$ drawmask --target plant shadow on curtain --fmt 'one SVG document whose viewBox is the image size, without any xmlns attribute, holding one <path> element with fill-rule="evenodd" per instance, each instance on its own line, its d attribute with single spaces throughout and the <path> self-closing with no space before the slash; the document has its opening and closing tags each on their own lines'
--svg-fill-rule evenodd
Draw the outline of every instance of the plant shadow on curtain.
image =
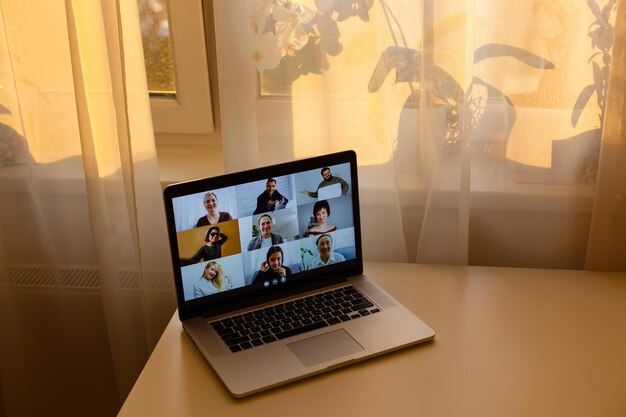
<svg viewBox="0 0 626 417">
<path fill-rule="evenodd" d="M 0 2 L 0 339 L 0 414 L 8 416 L 52 415 L 67 416 L 75 415 L 106 416 L 115 414 L 128 394 L 175 307 L 170 265 L 140 36 L 136 2 L 107 0 L 94 2 L 68 1 L 40 2 L 35 9 L 20 2 Z"/>
<path fill-rule="evenodd" d="M 248 9 L 216 3 L 216 32 L 226 169 L 230 170 L 347 149 L 356 149 L 360 163 L 364 251 L 365 259 L 521 267 L 626 269 L 626 233 L 624 219 L 625 176 L 616 164 L 625 162 L 622 125 L 624 62 L 614 58 L 623 54 L 624 42 L 612 43 L 624 29 L 623 4 L 614 0 L 497 2 L 492 0 L 403 2 L 391 0 L 284 2 L 280 1 L 247 1 Z M 252 30 L 246 30 L 250 16 L 254 16 Z"/>
</svg>

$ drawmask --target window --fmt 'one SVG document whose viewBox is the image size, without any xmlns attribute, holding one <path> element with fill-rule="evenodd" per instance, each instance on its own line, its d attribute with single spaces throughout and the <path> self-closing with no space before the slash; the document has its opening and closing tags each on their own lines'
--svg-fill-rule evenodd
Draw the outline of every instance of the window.
<svg viewBox="0 0 626 417">
<path fill-rule="evenodd" d="M 204 28 L 203 5 L 201 0 L 176 1 L 158 0 L 138 0 L 151 101 L 154 130 L 158 133 L 201 134 L 211 133 L 214 129 L 208 71 L 206 40 Z"/>
</svg>

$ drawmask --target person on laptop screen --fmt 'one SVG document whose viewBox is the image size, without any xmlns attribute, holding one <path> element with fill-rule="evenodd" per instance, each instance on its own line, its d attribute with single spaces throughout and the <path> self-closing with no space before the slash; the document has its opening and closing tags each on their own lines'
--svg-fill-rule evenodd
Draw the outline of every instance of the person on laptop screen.
<svg viewBox="0 0 626 417">
<path fill-rule="evenodd" d="M 213 192 L 208 192 L 204 195 L 203 202 L 204 206 L 207 212 L 207 215 L 200 217 L 197 222 L 195 227 L 201 227 L 211 225 L 218 223 L 232 220 L 232 216 L 227 212 L 222 212 L 218 211 L 218 200 L 216 194 Z"/>
<path fill-rule="evenodd" d="M 217 261 L 209 261 L 204 268 L 201 278 L 194 284 L 193 291 L 196 298 L 205 296 L 228 290 L 233 287 L 232 278 L 224 273 L 222 266 Z"/>
<path fill-rule="evenodd" d="M 283 243 L 283 237 L 277 234 L 271 233 L 273 220 L 271 216 L 267 214 L 260 216 L 258 220 L 258 225 L 262 234 L 252 239 L 247 246 L 247 250 L 250 251 L 263 247 L 267 247 Z"/>
<path fill-rule="evenodd" d="M 313 198 L 318 198 L 318 193 L 321 188 L 330 186 L 336 184 L 340 184 L 341 188 L 341 195 L 347 195 L 349 188 L 349 184 L 343 179 L 337 176 L 333 176 L 329 167 L 323 167 L 321 173 L 323 179 L 318 186 L 317 190 L 314 192 L 305 189 L 301 191 L 303 193 Z"/>
<path fill-rule="evenodd" d="M 275 206 L 279 205 L 283 207 L 288 203 L 288 199 L 276 190 L 276 180 L 273 178 L 269 178 L 266 183 L 266 190 L 257 197 L 257 205 L 255 210 L 253 214 L 258 214 L 266 212 L 274 211 L 277 207 Z"/>
<path fill-rule="evenodd" d="M 328 219 L 331 213 L 330 206 L 327 200 L 320 200 L 315 203 L 313 207 L 313 213 L 317 222 L 318 223 L 307 231 L 307 236 L 320 235 L 331 232 L 336 231 L 337 227 L 328 223 Z"/>
<path fill-rule="evenodd" d="M 338 262 L 345 261 L 344 256 L 338 253 L 332 251 L 332 245 L 333 243 L 332 236 L 328 234 L 323 234 L 317 238 L 316 243 L 317 248 L 319 255 L 314 258 L 309 264 L 310 269 L 316 268 L 324 266 Z"/>
<path fill-rule="evenodd" d="M 287 277 L 292 275 L 292 270 L 287 266 L 283 266 L 284 256 L 282 248 L 279 246 L 272 246 L 267 250 L 266 260 L 262 262 L 260 269 L 255 275 L 252 284 L 254 286 L 269 286 L 270 284 L 274 285 L 285 282 Z"/>
<path fill-rule="evenodd" d="M 184 266 L 199 262 L 203 260 L 206 261 L 219 258 L 221 257 L 221 246 L 227 242 L 228 238 L 225 234 L 221 233 L 219 226 L 212 226 L 207 231 L 205 235 L 205 240 L 206 244 L 199 248 L 197 252 L 191 258 L 180 258 L 181 265 Z"/>
</svg>

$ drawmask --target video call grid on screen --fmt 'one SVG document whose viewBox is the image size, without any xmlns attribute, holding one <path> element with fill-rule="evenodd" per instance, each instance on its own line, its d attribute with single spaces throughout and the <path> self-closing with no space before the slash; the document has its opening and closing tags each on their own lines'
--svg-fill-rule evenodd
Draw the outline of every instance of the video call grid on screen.
<svg viewBox="0 0 626 417">
<path fill-rule="evenodd" d="M 309 230 L 316 225 L 317 220 L 313 210 L 317 202 L 330 209 L 324 230 L 329 229 L 322 245 L 330 241 L 331 253 L 327 265 L 355 259 L 355 237 L 352 198 L 352 187 L 350 163 L 329 166 L 333 178 L 345 181 L 347 189 L 340 182 L 317 189 L 323 181 L 322 167 L 272 178 L 276 181 L 275 189 L 287 202 L 283 205 L 277 205 L 273 211 L 261 210 L 257 205 L 257 198 L 266 192 L 267 178 L 228 187 L 213 189 L 174 198 L 172 202 L 181 269 L 182 283 L 185 301 L 246 287 L 273 288 L 293 279 L 301 272 L 326 266 L 320 260 L 318 240 L 322 234 L 315 235 Z M 282 250 L 282 266 L 293 274 L 282 277 L 278 274 L 263 275 L 261 269 L 268 256 L 268 247 L 257 248 L 258 236 L 261 232 L 260 223 L 266 223 L 271 219 L 272 242 L 278 236 L 282 243 L 276 243 Z M 205 238 L 207 231 L 216 225 L 220 232 L 226 239 L 220 246 L 220 256 L 197 260 L 193 257 L 206 245 Z M 217 197 L 217 211 L 230 214 L 230 219 L 211 225 L 198 225 L 199 219 L 208 215 L 203 199 L 209 191 Z M 221 290 L 204 278 L 205 267 L 221 277 Z M 317 194 L 323 198 L 308 196 L 303 190 L 314 192 L 327 188 Z"/>
</svg>

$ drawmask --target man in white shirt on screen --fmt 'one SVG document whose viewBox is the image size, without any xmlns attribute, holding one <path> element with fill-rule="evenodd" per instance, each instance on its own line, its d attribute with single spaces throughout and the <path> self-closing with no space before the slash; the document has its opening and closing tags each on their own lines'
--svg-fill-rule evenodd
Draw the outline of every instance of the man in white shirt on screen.
<svg viewBox="0 0 626 417">
<path fill-rule="evenodd" d="M 317 248 L 319 255 L 314 258 L 309 264 L 309 268 L 315 268 L 332 264 L 338 262 L 344 261 L 346 259 L 340 254 L 332 251 L 332 243 L 333 245 L 332 237 L 328 234 L 323 234 L 317 238 L 316 242 Z"/>
</svg>

